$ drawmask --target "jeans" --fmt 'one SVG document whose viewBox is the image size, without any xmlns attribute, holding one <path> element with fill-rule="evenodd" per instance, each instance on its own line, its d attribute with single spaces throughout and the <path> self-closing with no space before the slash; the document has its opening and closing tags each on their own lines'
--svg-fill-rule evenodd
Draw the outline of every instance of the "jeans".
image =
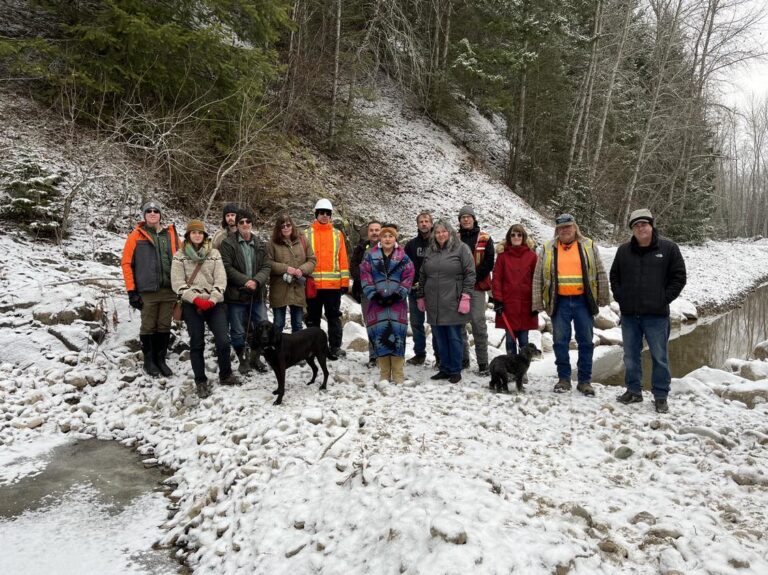
<svg viewBox="0 0 768 575">
<path fill-rule="evenodd" d="M 230 360 L 230 341 L 227 331 L 227 314 L 223 304 L 219 304 L 204 312 L 199 312 L 195 305 L 184 302 L 182 306 L 182 317 L 186 325 L 190 340 L 190 359 L 194 376 L 196 382 L 206 381 L 204 354 L 205 342 L 205 329 L 206 323 L 214 337 L 220 377 L 226 377 L 232 372 Z"/>
<path fill-rule="evenodd" d="M 464 329 L 464 324 L 456 324 L 458 325 L 432 326 L 432 330 L 437 342 L 440 353 L 440 371 L 450 375 L 457 375 L 461 373 L 462 356 L 463 352 L 462 343 L 462 332 Z"/>
<path fill-rule="evenodd" d="M 554 348 L 558 378 L 571 381 L 571 369 L 569 353 L 569 344 L 571 337 L 571 325 L 573 321 L 578 348 L 578 383 L 591 382 L 593 353 L 593 318 L 588 306 L 585 296 L 558 296 L 555 311 L 552 317 Z"/>
<path fill-rule="evenodd" d="M 251 327 L 248 326 L 248 320 L 252 324 L 267 320 L 267 312 L 266 305 L 261 301 L 255 301 L 252 303 L 227 303 L 227 317 L 229 324 L 231 344 L 236 351 L 241 350 L 245 347 L 246 341 L 246 329 L 250 333 Z M 250 318 L 248 317 L 250 309 Z"/>
<path fill-rule="evenodd" d="M 302 329 L 303 315 L 303 307 L 291 305 L 276 308 L 272 308 L 274 321 L 274 328 L 278 333 L 282 333 L 286 323 L 287 308 L 290 307 L 291 331 L 293 334 Z"/>
<path fill-rule="evenodd" d="M 652 359 L 652 392 L 654 397 L 658 399 L 665 399 L 668 395 L 670 388 L 671 377 L 668 358 L 668 343 L 670 332 L 670 321 L 668 316 L 646 314 L 642 315 L 621 315 L 621 322 L 623 342 L 625 373 L 625 385 L 631 393 L 640 394 L 642 389 L 642 366 L 641 355 L 644 336 L 648 344 Z"/>
<path fill-rule="evenodd" d="M 476 358 L 479 365 L 483 364 L 488 365 L 488 355 L 487 348 L 488 344 L 487 325 L 485 313 L 487 300 L 486 291 L 472 290 L 471 295 L 470 319 L 470 324 L 472 328 Z M 467 331 L 464 327 L 462 330 L 463 352 L 463 357 L 469 361 L 469 347 Z"/>
<path fill-rule="evenodd" d="M 413 293 L 409 293 L 408 299 L 409 309 L 409 322 L 412 330 L 414 345 L 414 354 L 418 356 L 421 355 L 426 355 L 426 332 L 425 328 L 426 318 L 426 312 L 422 312 L 418 309 L 417 300 L 417 296 Z M 434 331 L 432 329 L 432 341 L 433 351 L 437 353 L 438 348 Z"/>
<path fill-rule="evenodd" d="M 328 325 L 329 349 L 334 350 L 341 348 L 342 338 L 342 327 L 340 306 L 341 304 L 341 289 L 318 289 L 316 298 L 307 299 L 307 306 L 306 325 L 320 327 L 323 308 L 325 308 L 325 314 Z"/>
<path fill-rule="evenodd" d="M 516 355 L 518 352 L 519 348 L 529 343 L 529 336 L 528 338 L 529 331 L 527 330 L 513 331 L 514 337 L 513 339 L 507 329 L 506 344 L 506 350 L 507 354 Z"/>
</svg>

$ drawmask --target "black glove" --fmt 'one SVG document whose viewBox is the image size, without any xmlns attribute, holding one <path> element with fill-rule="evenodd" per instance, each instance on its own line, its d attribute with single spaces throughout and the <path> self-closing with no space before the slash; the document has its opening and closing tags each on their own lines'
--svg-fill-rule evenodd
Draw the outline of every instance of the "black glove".
<svg viewBox="0 0 768 575">
<path fill-rule="evenodd" d="M 371 296 L 370 300 L 380 305 L 384 305 L 385 296 L 378 292 L 376 292 Z"/>
<path fill-rule="evenodd" d="M 386 296 L 382 296 L 381 299 L 380 304 L 384 307 L 389 307 L 395 303 L 394 294 L 391 294 Z"/>
<path fill-rule="evenodd" d="M 504 308 L 503 302 L 499 300 L 494 300 L 493 305 L 493 311 L 498 314 L 502 312 Z"/>
<path fill-rule="evenodd" d="M 394 292 L 389 296 L 392 301 L 393 304 L 398 302 L 402 300 L 403 299 L 402 295 L 398 292 Z"/>
<path fill-rule="evenodd" d="M 537 316 L 539 315 L 539 311 L 537 310 L 532 310 L 531 312 L 531 316 Z"/>
<path fill-rule="evenodd" d="M 138 292 L 134 290 L 128 292 L 129 304 L 132 307 L 140 311 L 143 307 L 143 302 L 142 298 Z"/>
<path fill-rule="evenodd" d="M 347 295 L 349 291 L 348 287 L 341 287 L 340 290 L 342 296 L 345 295 Z"/>
</svg>

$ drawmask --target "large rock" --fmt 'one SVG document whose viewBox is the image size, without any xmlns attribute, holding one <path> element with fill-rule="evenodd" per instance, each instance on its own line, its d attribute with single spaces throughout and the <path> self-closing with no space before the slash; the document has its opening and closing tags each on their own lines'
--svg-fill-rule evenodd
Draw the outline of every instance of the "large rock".
<svg viewBox="0 0 768 575">
<path fill-rule="evenodd" d="M 755 360 L 757 361 L 746 362 L 742 364 L 738 372 L 741 377 L 752 381 L 756 381 L 764 379 L 768 379 L 768 362 L 760 360 Z"/>
<path fill-rule="evenodd" d="M 768 340 L 758 343 L 753 350 L 753 354 L 756 359 L 764 360 L 768 360 Z"/>
<path fill-rule="evenodd" d="M 441 516 L 433 519 L 430 528 L 430 533 L 432 537 L 438 537 L 449 543 L 460 545 L 466 544 L 468 537 L 465 528 L 459 521 L 447 516 Z"/>
<path fill-rule="evenodd" d="M 599 309 L 598 315 L 594 317 L 594 323 L 595 327 L 602 330 L 606 330 L 617 327 L 619 324 L 619 317 L 609 306 L 605 306 Z"/>
</svg>

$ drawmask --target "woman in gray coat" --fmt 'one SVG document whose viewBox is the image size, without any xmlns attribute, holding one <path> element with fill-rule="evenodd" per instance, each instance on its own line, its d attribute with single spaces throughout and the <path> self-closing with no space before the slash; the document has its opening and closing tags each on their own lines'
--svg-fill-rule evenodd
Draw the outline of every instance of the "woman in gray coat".
<svg viewBox="0 0 768 575">
<path fill-rule="evenodd" d="M 438 220 L 433 227 L 433 232 L 426 255 L 421 266 L 419 276 L 420 293 L 417 302 L 420 311 L 426 311 L 427 319 L 435 335 L 440 357 L 440 371 L 431 378 L 435 380 L 448 379 L 452 384 L 461 381 L 461 368 L 463 351 L 461 334 L 463 327 L 470 319 L 470 300 L 476 276 L 474 260 L 471 251 L 458 237 L 451 225 L 446 220 Z"/>
</svg>

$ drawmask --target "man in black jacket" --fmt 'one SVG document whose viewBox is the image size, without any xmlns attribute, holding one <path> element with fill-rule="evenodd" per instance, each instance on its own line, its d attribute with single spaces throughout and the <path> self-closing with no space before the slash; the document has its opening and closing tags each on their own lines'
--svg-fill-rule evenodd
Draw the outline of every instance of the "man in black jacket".
<svg viewBox="0 0 768 575">
<path fill-rule="evenodd" d="M 426 333 L 425 329 L 426 313 L 419 310 L 417 302 L 419 287 L 418 283 L 419 271 L 427 251 L 432 232 L 433 220 L 432 215 L 428 212 L 420 212 L 416 218 L 417 228 L 417 235 L 408 241 L 404 249 L 406 254 L 414 264 L 416 283 L 412 286 L 409 296 L 409 319 L 412 330 L 414 343 L 414 356 L 406 362 L 411 365 L 423 365 L 426 358 Z M 437 362 L 438 354 L 435 337 L 433 333 L 432 342 Z"/>
<path fill-rule="evenodd" d="M 366 229 L 366 238 L 359 241 L 352 254 L 349 265 L 350 276 L 353 280 L 350 295 L 357 301 L 361 303 L 362 314 L 364 324 L 369 302 L 365 297 L 362 291 L 360 276 L 360 266 L 366 255 L 372 247 L 378 244 L 379 240 L 379 235 L 383 225 L 377 220 L 372 220 L 368 222 Z M 373 343 L 369 341 L 369 356 L 368 367 L 376 367 L 376 359 L 373 347 Z"/>
<path fill-rule="evenodd" d="M 667 399 L 671 378 L 668 361 L 668 343 L 670 331 L 669 304 L 678 297 L 686 283 L 686 272 L 685 263 L 678 247 L 674 242 L 658 235 L 651 212 L 647 208 L 633 211 L 628 222 L 633 235 L 630 241 L 619 247 L 610 271 L 610 283 L 613 294 L 620 307 L 624 355 L 626 391 L 617 398 L 620 403 L 628 404 L 642 401 L 642 369 L 641 354 L 644 336 L 648 344 L 652 359 L 652 390 L 656 411 L 663 414 L 668 411 Z"/>
</svg>

